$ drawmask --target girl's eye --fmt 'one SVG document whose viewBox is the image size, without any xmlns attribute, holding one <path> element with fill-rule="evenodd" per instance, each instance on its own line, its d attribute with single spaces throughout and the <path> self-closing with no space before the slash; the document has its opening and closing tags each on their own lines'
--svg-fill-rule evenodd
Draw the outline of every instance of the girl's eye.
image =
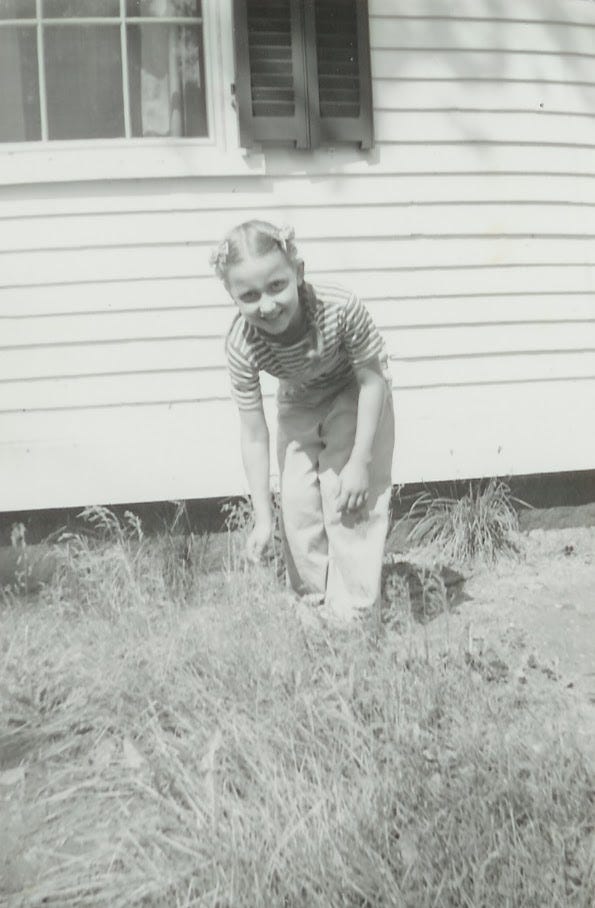
<svg viewBox="0 0 595 908">
<path fill-rule="evenodd" d="M 273 293 L 277 293 L 284 289 L 287 285 L 287 281 L 283 279 L 279 279 L 274 281 L 269 285 L 268 290 Z"/>
</svg>

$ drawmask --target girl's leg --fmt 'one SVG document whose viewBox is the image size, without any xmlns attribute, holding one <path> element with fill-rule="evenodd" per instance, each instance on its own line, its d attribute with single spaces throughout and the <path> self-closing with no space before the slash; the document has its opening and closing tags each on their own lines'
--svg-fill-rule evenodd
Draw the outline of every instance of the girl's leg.
<svg viewBox="0 0 595 908">
<path fill-rule="evenodd" d="M 354 442 L 357 416 L 358 386 L 346 389 L 335 399 L 323 423 L 323 439 L 325 446 L 320 456 L 320 480 L 323 503 L 324 519 L 328 540 L 329 561 L 325 604 L 339 617 L 349 620 L 357 611 L 373 607 L 380 594 L 381 569 L 388 527 L 388 515 L 392 485 L 391 476 L 394 442 L 394 416 L 391 390 L 387 385 L 385 401 L 374 443 L 372 461 L 370 465 L 370 486 L 367 504 L 356 514 L 342 513 L 337 510 L 336 501 L 339 485 L 339 474 L 349 459 Z"/>
<path fill-rule="evenodd" d="M 328 562 L 328 543 L 323 518 L 321 491 L 318 474 L 320 453 L 322 446 L 320 434 L 320 416 L 319 411 L 294 407 L 280 409 L 277 448 L 279 467 L 283 540 L 289 580 L 292 588 L 299 594 L 317 593 L 324 597 L 326 585 Z"/>
</svg>

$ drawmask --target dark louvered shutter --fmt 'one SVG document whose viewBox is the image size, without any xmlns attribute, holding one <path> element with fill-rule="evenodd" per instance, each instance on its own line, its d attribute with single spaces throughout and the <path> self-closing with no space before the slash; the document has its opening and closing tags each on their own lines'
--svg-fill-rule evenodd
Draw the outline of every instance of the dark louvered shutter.
<svg viewBox="0 0 595 908">
<path fill-rule="evenodd" d="M 368 8 L 366 0 L 307 0 L 306 41 L 308 52 L 308 65 L 311 126 L 311 139 L 313 145 L 337 142 L 358 142 L 362 148 L 370 148 L 373 143 L 373 117 L 369 41 Z"/>
<path fill-rule="evenodd" d="M 365 149 L 373 145 L 373 121 L 367 0 L 234 0 L 234 33 L 236 64 L 235 94 L 238 108 L 241 145 L 248 148 L 256 144 L 291 144 L 298 148 L 313 148 L 321 144 L 358 143 Z"/>
<path fill-rule="evenodd" d="M 250 147 L 257 143 L 291 144 L 299 148 L 309 148 L 309 133 L 307 115 L 303 15 L 303 0 L 234 0 L 234 33 L 236 61 L 236 80 L 235 89 L 240 125 L 240 140 L 243 147 Z"/>
</svg>

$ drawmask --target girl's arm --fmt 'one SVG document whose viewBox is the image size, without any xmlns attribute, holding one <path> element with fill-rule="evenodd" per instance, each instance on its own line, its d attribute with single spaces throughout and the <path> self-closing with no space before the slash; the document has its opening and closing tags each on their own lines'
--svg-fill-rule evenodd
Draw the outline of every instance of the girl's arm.
<svg viewBox="0 0 595 908">
<path fill-rule="evenodd" d="M 271 537 L 273 529 L 273 519 L 270 494 L 269 455 L 269 434 L 263 408 L 252 410 L 240 410 L 240 438 L 242 459 L 252 499 L 255 521 L 255 525 L 247 541 L 247 555 L 250 560 L 259 561 Z"/>
<path fill-rule="evenodd" d="M 340 510 L 358 510 L 367 499 L 369 486 L 369 465 L 372 459 L 373 444 L 386 396 L 386 382 L 377 358 L 361 366 L 356 367 L 355 371 L 359 387 L 358 407 L 355 440 L 349 460 L 341 472 L 337 505 Z"/>
</svg>

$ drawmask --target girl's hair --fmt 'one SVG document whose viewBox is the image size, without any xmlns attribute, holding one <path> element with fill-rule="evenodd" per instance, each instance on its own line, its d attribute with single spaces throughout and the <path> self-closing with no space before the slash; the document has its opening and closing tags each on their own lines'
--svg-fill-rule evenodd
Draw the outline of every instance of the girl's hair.
<svg viewBox="0 0 595 908">
<path fill-rule="evenodd" d="M 232 229 L 219 244 L 210 256 L 210 262 L 219 278 L 225 282 L 229 267 L 240 262 L 248 257 L 264 255 L 276 248 L 280 249 L 289 261 L 293 264 L 298 260 L 298 252 L 294 240 L 295 234 L 293 228 L 287 225 L 278 227 L 268 222 L 257 220 L 250 220 L 239 225 Z"/>
</svg>

